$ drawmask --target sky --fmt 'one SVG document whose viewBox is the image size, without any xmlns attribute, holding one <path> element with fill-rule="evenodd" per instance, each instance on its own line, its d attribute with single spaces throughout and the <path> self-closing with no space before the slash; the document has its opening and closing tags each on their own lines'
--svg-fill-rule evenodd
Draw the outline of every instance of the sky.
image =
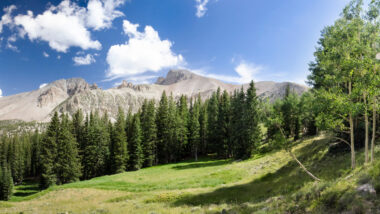
<svg viewBox="0 0 380 214">
<path fill-rule="evenodd" d="M 332 25 L 339 16 L 343 8 L 349 1 L 344 0 L 168 0 L 26 0 L 0 0 L 0 96 L 7 96 L 27 91 L 35 90 L 55 80 L 79 77 L 83 78 L 90 84 L 95 83 L 103 89 L 114 87 L 124 79 L 137 84 L 144 83 L 153 83 L 160 76 L 165 76 L 170 69 L 186 69 L 205 76 L 236 84 L 246 83 L 250 81 L 290 81 L 304 84 L 308 74 L 308 63 L 313 60 L 313 54 L 322 30 L 325 26 Z"/>
</svg>

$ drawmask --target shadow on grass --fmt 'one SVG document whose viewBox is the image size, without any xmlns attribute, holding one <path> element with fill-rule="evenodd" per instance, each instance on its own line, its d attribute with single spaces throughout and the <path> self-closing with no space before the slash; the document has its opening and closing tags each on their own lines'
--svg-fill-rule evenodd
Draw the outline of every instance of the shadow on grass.
<svg viewBox="0 0 380 214">
<path fill-rule="evenodd" d="M 196 168 L 210 167 L 223 165 L 228 164 L 232 162 L 232 160 L 216 160 L 218 161 L 201 162 L 190 163 L 190 164 L 174 166 L 172 167 L 173 169 L 182 170 Z"/>
<path fill-rule="evenodd" d="M 247 202 L 258 202 L 267 200 L 269 198 L 276 196 L 292 194 L 304 185 L 305 183 L 313 181 L 299 166 L 296 162 L 292 160 L 282 167 L 273 173 L 269 173 L 248 183 L 227 187 L 219 188 L 212 192 L 185 196 L 177 200 L 172 203 L 173 206 L 190 205 L 194 206 L 203 205 L 227 203 L 230 204 L 241 204 Z M 330 180 L 338 177 L 341 175 L 341 171 L 336 169 L 346 168 L 349 167 L 346 156 L 338 159 L 329 157 L 326 153 L 319 153 L 327 148 L 327 140 L 317 140 L 299 149 L 295 153 L 300 161 L 317 176 L 324 180 Z"/>
</svg>

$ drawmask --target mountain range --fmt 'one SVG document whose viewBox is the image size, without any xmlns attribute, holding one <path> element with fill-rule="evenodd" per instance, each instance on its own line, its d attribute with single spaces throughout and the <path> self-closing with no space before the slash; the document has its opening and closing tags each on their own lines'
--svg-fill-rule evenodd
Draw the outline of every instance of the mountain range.
<svg viewBox="0 0 380 214">
<path fill-rule="evenodd" d="M 108 112 L 111 119 L 115 118 L 120 105 L 125 111 L 131 108 L 132 112 L 136 112 L 142 104 L 145 99 L 153 99 L 158 101 L 164 91 L 169 95 L 171 94 L 177 100 L 182 94 L 189 97 L 194 97 L 200 94 L 203 99 L 210 97 L 212 93 L 219 88 L 231 92 L 242 87 L 246 89 L 249 84 L 240 85 L 227 83 L 211 78 L 201 76 L 186 70 L 170 70 L 165 78 L 160 76 L 154 84 L 141 84 L 135 85 L 124 80 L 119 86 L 105 90 L 103 90 L 95 84 L 90 85 L 82 78 L 63 79 L 55 81 L 37 90 L 0 98 L 0 120 L 20 120 L 28 122 L 32 121 L 43 122 L 49 121 L 52 113 L 56 111 L 71 115 L 79 109 L 82 109 L 85 114 L 96 110 L 100 113 Z M 267 98 L 272 101 L 283 96 L 287 85 L 297 94 L 301 94 L 309 89 L 306 86 L 289 82 L 283 82 L 279 83 L 270 81 L 261 81 L 255 83 L 258 96 L 262 98 Z"/>
</svg>

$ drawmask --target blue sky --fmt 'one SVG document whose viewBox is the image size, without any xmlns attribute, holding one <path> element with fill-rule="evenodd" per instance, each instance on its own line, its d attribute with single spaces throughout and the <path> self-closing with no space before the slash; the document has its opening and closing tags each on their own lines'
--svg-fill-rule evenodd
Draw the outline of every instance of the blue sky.
<svg viewBox="0 0 380 214">
<path fill-rule="evenodd" d="M 235 83 L 244 83 L 252 79 L 258 82 L 262 80 L 304 82 L 308 73 L 308 64 L 313 58 L 313 53 L 323 27 L 332 24 L 338 17 L 348 0 L 165 0 L 91 0 L 87 1 L 69 0 L 62 1 L 24 0 L 1 0 L 0 6 L 0 89 L 3 96 L 38 89 L 41 84 L 64 78 L 81 77 L 90 83 L 96 83 L 103 88 L 110 88 L 124 79 L 137 83 L 154 82 L 158 76 L 164 76 L 170 68 L 186 68 L 200 74 Z"/>
</svg>

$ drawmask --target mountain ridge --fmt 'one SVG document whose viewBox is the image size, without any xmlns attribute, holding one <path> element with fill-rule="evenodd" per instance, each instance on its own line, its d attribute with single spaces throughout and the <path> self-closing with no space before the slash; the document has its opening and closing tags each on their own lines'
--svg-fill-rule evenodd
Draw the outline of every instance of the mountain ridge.
<svg viewBox="0 0 380 214">
<path fill-rule="evenodd" d="M 104 90 L 100 88 L 95 84 L 91 85 L 81 78 L 62 79 L 54 81 L 39 89 L 10 96 L 0 98 L 0 120 L 22 120 L 28 122 L 32 121 L 45 122 L 49 121 L 51 114 L 56 111 L 71 115 L 80 108 L 86 114 L 92 111 L 97 111 L 101 114 L 107 112 L 111 119 L 115 118 L 119 106 L 126 111 L 130 110 L 135 113 L 139 109 L 145 99 L 150 99 L 159 100 L 163 91 L 177 99 L 182 95 L 193 97 L 200 95 L 203 99 L 210 97 L 213 92 L 220 88 L 231 93 L 235 90 L 243 87 L 245 91 L 248 87 L 248 84 L 240 85 L 230 84 L 211 78 L 204 77 L 185 70 L 170 70 L 165 78 L 160 76 L 154 84 L 133 84 L 124 80 L 119 86 Z M 272 101 L 284 95 L 287 84 L 299 95 L 308 90 L 308 88 L 299 84 L 286 82 L 278 83 L 270 81 L 255 82 L 258 96 L 263 98 L 267 98 Z"/>
</svg>

